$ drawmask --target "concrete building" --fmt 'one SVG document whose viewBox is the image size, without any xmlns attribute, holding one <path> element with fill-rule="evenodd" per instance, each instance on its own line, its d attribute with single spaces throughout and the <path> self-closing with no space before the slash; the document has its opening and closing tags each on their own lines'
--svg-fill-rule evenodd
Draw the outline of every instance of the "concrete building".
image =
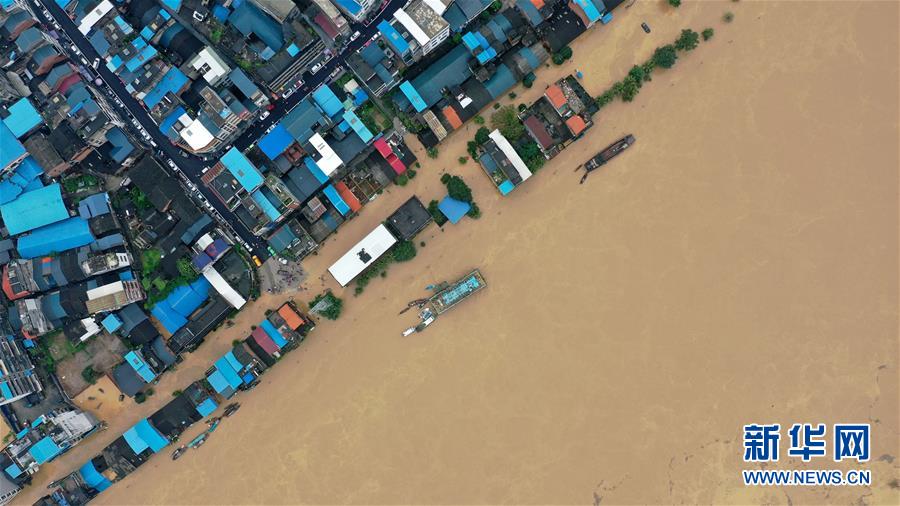
<svg viewBox="0 0 900 506">
<path fill-rule="evenodd" d="M 42 386 L 34 370 L 34 366 L 29 357 L 12 336 L 2 336 L 0 340 L 0 406 L 23 398 L 32 393 L 42 391 Z"/>
<path fill-rule="evenodd" d="M 418 47 L 412 50 L 422 56 L 427 55 L 435 49 L 449 37 L 450 31 L 449 23 L 441 16 L 447 8 L 438 0 L 414 0 L 405 7 L 397 10 L 394 14 L 395 23 L 392 23 L 395 28 L 403 27 L 401 32 L 409 35 Z"/>
</svg>

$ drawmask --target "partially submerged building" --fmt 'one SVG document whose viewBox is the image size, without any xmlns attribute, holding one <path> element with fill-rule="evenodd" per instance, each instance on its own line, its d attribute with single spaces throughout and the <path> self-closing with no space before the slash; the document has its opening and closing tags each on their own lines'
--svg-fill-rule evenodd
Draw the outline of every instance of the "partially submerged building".
<svg viewBox="0 0 900 506">
<path fill-rule="evenodd" d="M 480 164 L 502 195 L 507 195 L 517 186 L 531 177 L 532 173 L 512 145 L 497 129 L 490 133 L 488 142 L 481 146 L 481 153 L 477 159 Z"/>
<path fill-rule="evenodd" d="M 392 214 L 387 218 L 386 223 L 397 238 L 404 241 L 410 240 L 429 224 L 434 219 L 422 203 L 416 196 L 412 196 Z"/>
<path fill-rule="evenodd" d="M 378 226 L 329 267 L 329 271 L 335 279 L 341 286 L 345 286 L 388 251 L 397 241 L 393 234 L 383 224 Z"/>
</svg>

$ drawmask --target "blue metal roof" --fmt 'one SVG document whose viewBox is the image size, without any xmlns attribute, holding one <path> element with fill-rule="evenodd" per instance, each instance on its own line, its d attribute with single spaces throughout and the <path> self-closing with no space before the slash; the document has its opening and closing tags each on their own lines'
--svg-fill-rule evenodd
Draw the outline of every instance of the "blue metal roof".
<svg viewBox="0 0 900 506">
<path fill-rule="evenodd" d="M 239 373 L 245 368 L 244 364 L 239 361 L 234 354 L 233 351 L 228 351 L 224 356 L 225 359 L 235 372 Z"/>
<path fill-rule="evenodd" d="M 157 51 L 155 47 L 151 45 L 146 45 L 140 52 L 127 62 L 125 66 L 127 70 L 133 72 L 157 55 Z M 143 40 L 142 38 L 137 40 Z"/>
<path fill-rule="evenodd" d="M 222 393 L 231 387 L 229 383 L 218 369 L 217 369 L 207 376 L 207 379 L 214 390 L 218 393 Z"/>
<path fill-rule="evenodd" d="M 229 16 L 227 22 L 231 24 L 245 36 L 255 35 L 260 40 L 269 48 L 274 51 L 280 50 L 284 43 L 281 25 L 250 2 L 246 1 L 240 4 Z"/>
<path fill-rule="evenodd" d="M 48 436 L 45 436 L 31 447 L 28 451 L 32 456 L 37 464 L 42 464 L 52 459 L 61 453 L 62 453 L 62 449 Z"/>
<path fill-rule="evenodd" d="M 94 466 L 91 460 L 89 460 L 79 469 L 79 473 L 86 484 L 90 487 L 95 489 L 100 492 L 104 491 L 112 485 L 112 482 L 99 473 Z"/>
<path fill-rule="evenodd" d="M 6 169 L 15 161 L 26 154 L 26 150 L 6 124 L 6 122 L 0 122 L 0 170 Z"/>
<path fill-rule="evenodd" d="M 543 22 L 543 18 L 538 10 L 530 0 L 516 0 L 516 6 L 526 17 L 530 24 L 536 26 Z"/>
<path fill-rule="evenodd" d="M 473 51 L 480 46 L 479 41 L 475 37 L 474 32 L 466 32 L 462 37 L 462 41 L 468 50 Z"/>
<path fill-rule="evenodd" d="M 259 170 L 247 159 L 245 155 L 236 148 L 232 147 L 221 157 L 221 162 L 237 180 L 242 187 L 249 192 L 254 190 L 262 184 L 264 179 Z"/>
<path fill-rule="evenodd" d="M 312 92 L 312 97 L 315 102 L 324 113 L 326 116 L 333 117 L 344 109 L 341 102 L 328 85 L 327 84 L 321 86 Z"/>
<path fill-rule="evenodd" d="M 61 252 L 89 244 L 94 241 L 87 221 L 79 217 L 72 217 L 37 229 L 25 236 L 18 238 L 17 249 L 22 258 L 32 258 L 48 254 L 52 252 Z"/>
<path fill-rule="evenodd" d="M 279 213 L 276 207 L 272 203 L 264 194 L 261 188 L 251 193 L 251 196 L 270 220 L 274 221 L 281 217 L 281 213 Z"/>
<path fill-rule="evenodd" d="M 260 324 L 260 326 L 272 340 L 280 349 L 287 345 L 288 341 L 284 338 L 280 331 L 268 320 L 264 319 Z"/>
<path fill-rule="evenodd" d="M 469 51 L 464 45 L 460 44 L 432 64 L 419 75 L 412 80 L 415 91 L 424 102 L 424 107 L 416 110 L 420 112 L 436 103 L 442 98 L 442 89 L 448 87 L 461 84 L 472 75 L 468 62 L 470 55 Z"/>
<path fill-rule="evenodd" d="M 258 145 L 261 151 L 271 160 L 273 160 L 283 153 L 294 141 L 294 139 L 283 124 L 279 123 L 273 130 L 260 139 Z"/>
<path fill-rule="evenodd" d="M 306 156 L 304 160 L 306 167 L 313 176 L 322 184 L 327 183 L 329 179 L 319 167 L 315 161 L 310 157 Z"/>
<path fill-rule="evenodd" d="M 497 66 L 495 73 L 484 83 L 485 87 L 490 94 L 492 98 L 496 99 L 503 95 L 517 83 L 515 76 L 505 63 Z"/>
<path fill-rule="evenodd" d="M 136 351 L 131 351 L 123 357 L 126 361 L 145 382 L 149 383 L 155 379 L 156 375 L 150 367 L 144 360 L 143 357 L 139 356 Z"/>
<path fill-rule="evenodd" d="M 200 277 L 189 285 L 180 286 L 173 290 L 166 299 L 155 304 L 151 310 L 151 314 L 161 323 L 168 332 L 173 334 L 187 323 L 187 317 L 199 308 L 208 297 L 210 282 L 204 277 Z"/>
<path fill-rule="evenodd" d="M 169 92 L 176 94 L 189 80 L 186 75 L 176 67 L 172 67 L 162 79 L 143 99 L 144 104 L 150 109 L 152 109 L 161 102 L 164 96 Z"/>
<path fill-rule="evenodd" d="M 574 3 L 580 7 L 588 18 L 591 23 L 597 21 L 600 17 L 600 13 L 597 9 L 595 5 L 589 0 L 574 0 Z"/>
<path fill-rule="evenodd" d="M 212 398 L 206 398 L 203 402 L 196 406 L 197 412 L 203 417 L 207 416 L 214 412 L 217 407 L 217 405 Z"/>
<path fill-rule="evenodd" d="M 428 106 L 416 89 L 409 81 L 405 81 L 400 85 L 400 89 L 407 98 L 417 112 L 423 112 Z"/>
<path fill-rule="evenodd" d="M 114 314 L 110 314 L 102 320 L 101 324 L 105 328 L 107 332 L 111 333 L 117 331 L 124 323 Z"/>
<path fill-rule="evenodd" d="M 367 144 L 372 140 L 374 136 L 366 126 L 353 111 L 346 111 L 343 116 L 344 120 L 348 122 L 350 126 L 363 142 Z"/>
<path fill-rule="evenodd" d="M 362 9 L 360 4 L 353 0 L 336 0 L 337 4 L 341 6 L 353 16 L 356 16 Z"/>
<path fill-rule="evenodd" d="M 9 116 L 3 119 L 3 121 L 14 135 L 19 138 L 41 124 L 43 120 L 39 113 L 27 98 L 23 97 L 8 107 Z"/>
<path fill-rule="evenodd" d="M 456 224 L 462 219 L 471 208 L 470 204 L 465 202 L 454 199 L 448 196 L 446 196 L 439 204 L 439 209 L 447 218 L 451 223 Z"/>
<path fill-rule="evenodd" d="M 13 462 L 5 468 L 5 472 L 12 478 L 15 479 L 23 473 L 22 469 L 19 468 L 17 464 Z"/>
<path fill-rule="evenodd" d="M 351 210 L 349 206 L 340 196 L 337 191 L 333 186 L 329 184 L 324 190 L 324 193 L 328 199 L 341 214 L 341 215 L 346 216 Z"/>
<path fill-rule="evenodd" d="M 154 453 L 156 453 L 169 444 L 169 441 L 151 425 L 147 419 L 143 419 L 127 431 L 122 435 L 135 454 L 139 454 L 148 448 Z"/>
<path fill-rule="evenodd" d="M 48 186 L 22 194 L 14 200 L 0 206 L 0 212 L 10 235 L 16 235 L 67 219 L 69 214 L 62 199 L 60 186 L 57 182 Z"/>
<path fill-rule="evenodd" d="M 224 356 L 216 361 L 215 366 L 217 371 L 220 372 L 231 387 L 237 389 L 242 383 L 237 371 L 230 364 Z"/>
<path fill-rule="evenodd" d="M 388 41 L 401 55 L 407 53 L 410 49 L 409 44 L 394 27 L 387 20 L 383 20 L 378 23 L 377 27 L 382 36 L 388 40 Z"/>
</svg>

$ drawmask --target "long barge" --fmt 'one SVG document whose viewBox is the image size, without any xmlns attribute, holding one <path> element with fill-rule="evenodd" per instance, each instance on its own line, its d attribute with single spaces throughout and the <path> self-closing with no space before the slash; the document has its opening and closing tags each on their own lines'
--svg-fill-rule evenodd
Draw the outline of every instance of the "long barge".
<svg viewBox="0 0 900 506">
<path fill-rule="evenodd" d="M 636 139 L 633 135 L 629 134 L 613 143 L 589 160 L 584 164 L 585 172 L 580 182 L 583 183 L 592 171 L 602 166 L 634 144 Z"/>
<path fill-rule="evenodd" d="M 432 310 L 435 315 L 439 315 L 449 310 L 454 307 L 460 302 L 486 287 L 486 282 L 483 276 L 477 268 L 471 272 L 442 290 L 432 296 L 429 300 L 427 305 Z"/>
</svg>

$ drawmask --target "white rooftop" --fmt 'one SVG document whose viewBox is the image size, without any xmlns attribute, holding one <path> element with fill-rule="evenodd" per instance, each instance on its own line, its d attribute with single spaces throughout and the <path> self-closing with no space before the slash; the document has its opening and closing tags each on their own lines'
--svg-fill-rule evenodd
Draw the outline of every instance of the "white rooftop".
<svg viewBox="0 0 900 506">
<path fill-rule="evenodd" d="M 345 286 L 395 244 L 397 240 L 382 223 L 354 246 L 330 267 L 329 271 L 335 279 L 341 286 Z"/>
</svg>

